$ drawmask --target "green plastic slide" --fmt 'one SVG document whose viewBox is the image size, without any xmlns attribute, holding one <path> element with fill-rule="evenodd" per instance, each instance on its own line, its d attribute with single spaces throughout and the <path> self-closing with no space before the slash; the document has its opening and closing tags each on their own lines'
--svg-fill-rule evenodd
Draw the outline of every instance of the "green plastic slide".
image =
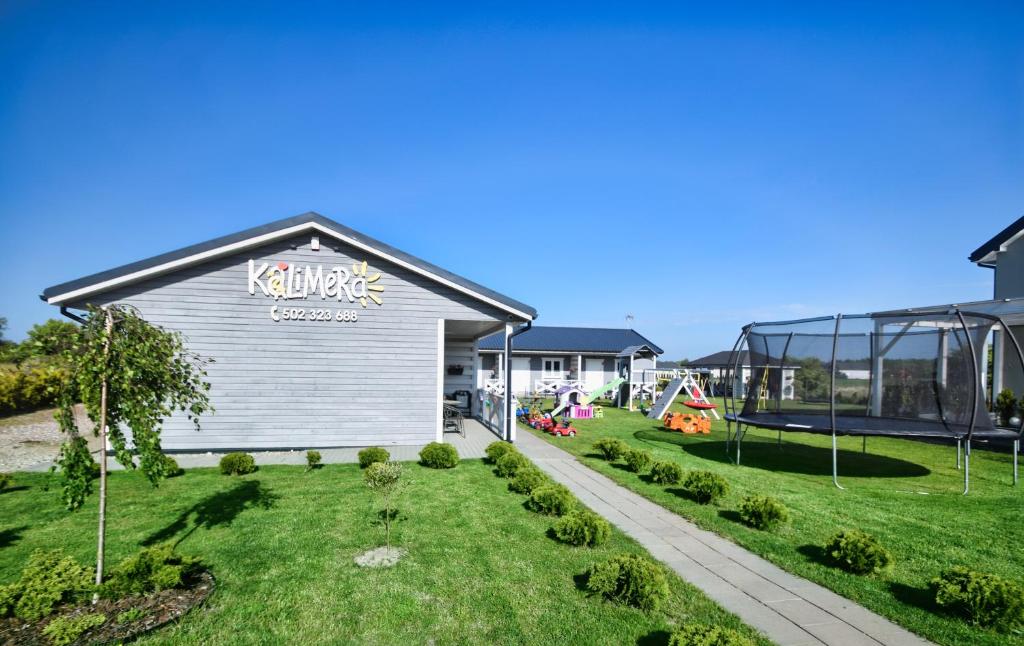
<svg viewBox="0 0 1024 646">
<path fill-rule="evenodd" d="M 587 397 L 583 398 L 582 403 L 586 405 L 592 404 L 598 398 L 609 391 L 617 388 L 626 382 L 626 380 L 620 377 L 591 392 Z"/>
</svg>

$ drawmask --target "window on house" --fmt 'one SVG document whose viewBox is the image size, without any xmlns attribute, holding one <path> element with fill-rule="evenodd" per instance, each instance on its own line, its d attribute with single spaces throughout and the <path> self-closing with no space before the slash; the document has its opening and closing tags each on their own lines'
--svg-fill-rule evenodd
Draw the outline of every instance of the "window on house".
<svg viewBox="0 0 1024 646">
<path fill-rule="evenodd" d="M 543 377 L 548 378 L 560 378 L 563 376 L 562 367 L 562 360 L 560 359 L 545 358 L 543 361 Z"/>
</svg>

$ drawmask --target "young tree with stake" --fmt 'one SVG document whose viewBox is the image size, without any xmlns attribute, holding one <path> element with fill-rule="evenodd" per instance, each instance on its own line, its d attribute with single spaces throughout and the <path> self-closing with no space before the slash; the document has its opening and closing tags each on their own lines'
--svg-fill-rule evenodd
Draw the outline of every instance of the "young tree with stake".
<svg viewBox="0 0 1024 646">
<path fill-rule="evenodd" d="M 162 421 L 176 411 L 184 411 L 199 431 L 199 415 L 211 410 L 205 366 L 209 361 L 187 351 L 181 333 L 164 330 L 145 321 L 133 307 L 113 305 L 103 308 L 91 308 L 66 356 L 71 372 L 71 383 L 66 384 L 56 416 L 60 427 L 67 437 L 57 461 L 63 480 L 63 498 L 69 510 L 79 509 L 92 490 L 95 466 L 86 441 L 79 433 L 73 410 L 75 391 L 79 395 L 101 441 L 99 472 L 99 503 L 96 584 L 101 584 L 103 578 L 107 492 L 107 465 L 106 446 L 110 445 L 118 462 L 127 469 L 140 469 L 155 487 L 167 474 L 168 465 L 161 450 L 160 437 Z M 134 450 L 128 447 L 125 428 L 130 429 Z M 132 459 L 138 454 L 138 466 Z"/>
</svg>

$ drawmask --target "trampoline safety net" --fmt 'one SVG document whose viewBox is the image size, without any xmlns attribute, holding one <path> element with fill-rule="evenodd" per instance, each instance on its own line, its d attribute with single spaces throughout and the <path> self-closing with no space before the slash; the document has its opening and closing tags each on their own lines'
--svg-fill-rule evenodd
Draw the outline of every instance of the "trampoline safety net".
<svg viewBox="0 0 1024 646">
<path fill-rule="evenodd" d="M 733 385 L 731 421 L 772 429 L 850 435 L 926 436 L 959 439 L 986 437 L 1020 438 L 1021 428 L 997 428 L 986 410 L 984 384 L 986 339 L 1000 318 L 984 314 L 948 310 L 918 314 L 903 313 L 839 316 L 783 322 L 754 323 L 745 327 L 730 360 L 730 381 Z M 743 399 L 739 413 L 737 399 Z M 1015 347 L 1020 348 L 1006 329 Z"/>
</svg>

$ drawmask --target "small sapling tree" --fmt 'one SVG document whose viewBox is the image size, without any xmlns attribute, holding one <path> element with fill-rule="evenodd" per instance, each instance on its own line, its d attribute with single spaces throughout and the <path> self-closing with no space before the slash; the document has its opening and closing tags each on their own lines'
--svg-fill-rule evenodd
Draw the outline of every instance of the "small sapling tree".
<svg viewBox="0 0 1024 646">
<path fill-rule="evenodd" d="M 402 468 L 400 463 L 394 462 L 378 462 L 370 465 L 364 472 L 364 479 L 367 487 L 377 495 L 385 507 L 381 514 L 385 529 L 386 546 L 389 552 L 391 548 L 390 540 L 392 523 L 396 514 L 394 506 L 398 496 L 408 483 L 402 479 Z"/>
<path fill-rule="evenodd" d="M 103 308 L 92 308 L 65 354 L 73 383 L 66 384 L 56 416 L 60 428 L 67 436 L 57 461 L 63 480 L 63 498 L 69 510 L 79 509 L 92 490 L 95 468 L 86 440 L 80 434 L 73 411 L 73 392 L 78 392 L 104 449 L 110 444 L 118 462 L 127 469 L 140 469 L 155 487 L 172 467 L 162 453 L 160 439 L 163 419 L 178 411 L 184 412 L 199 431 L 199 416 L 212 409 L 209 401 L 205 365 L 209 362 L 188 351 L 181 333 L 166 330 L 146 322 L 133 307 L 114 305 Z M 104 555 L 107 491 L 107 452 L 101 449 L 99 469 L 99 500 L 96 584 L 102 583 Z M 125 429 L 130 429 L 134 449 L 128 447 Z M 133 460 L 134 453 L 138 455 L 138 466 Z"/>
</svg>

